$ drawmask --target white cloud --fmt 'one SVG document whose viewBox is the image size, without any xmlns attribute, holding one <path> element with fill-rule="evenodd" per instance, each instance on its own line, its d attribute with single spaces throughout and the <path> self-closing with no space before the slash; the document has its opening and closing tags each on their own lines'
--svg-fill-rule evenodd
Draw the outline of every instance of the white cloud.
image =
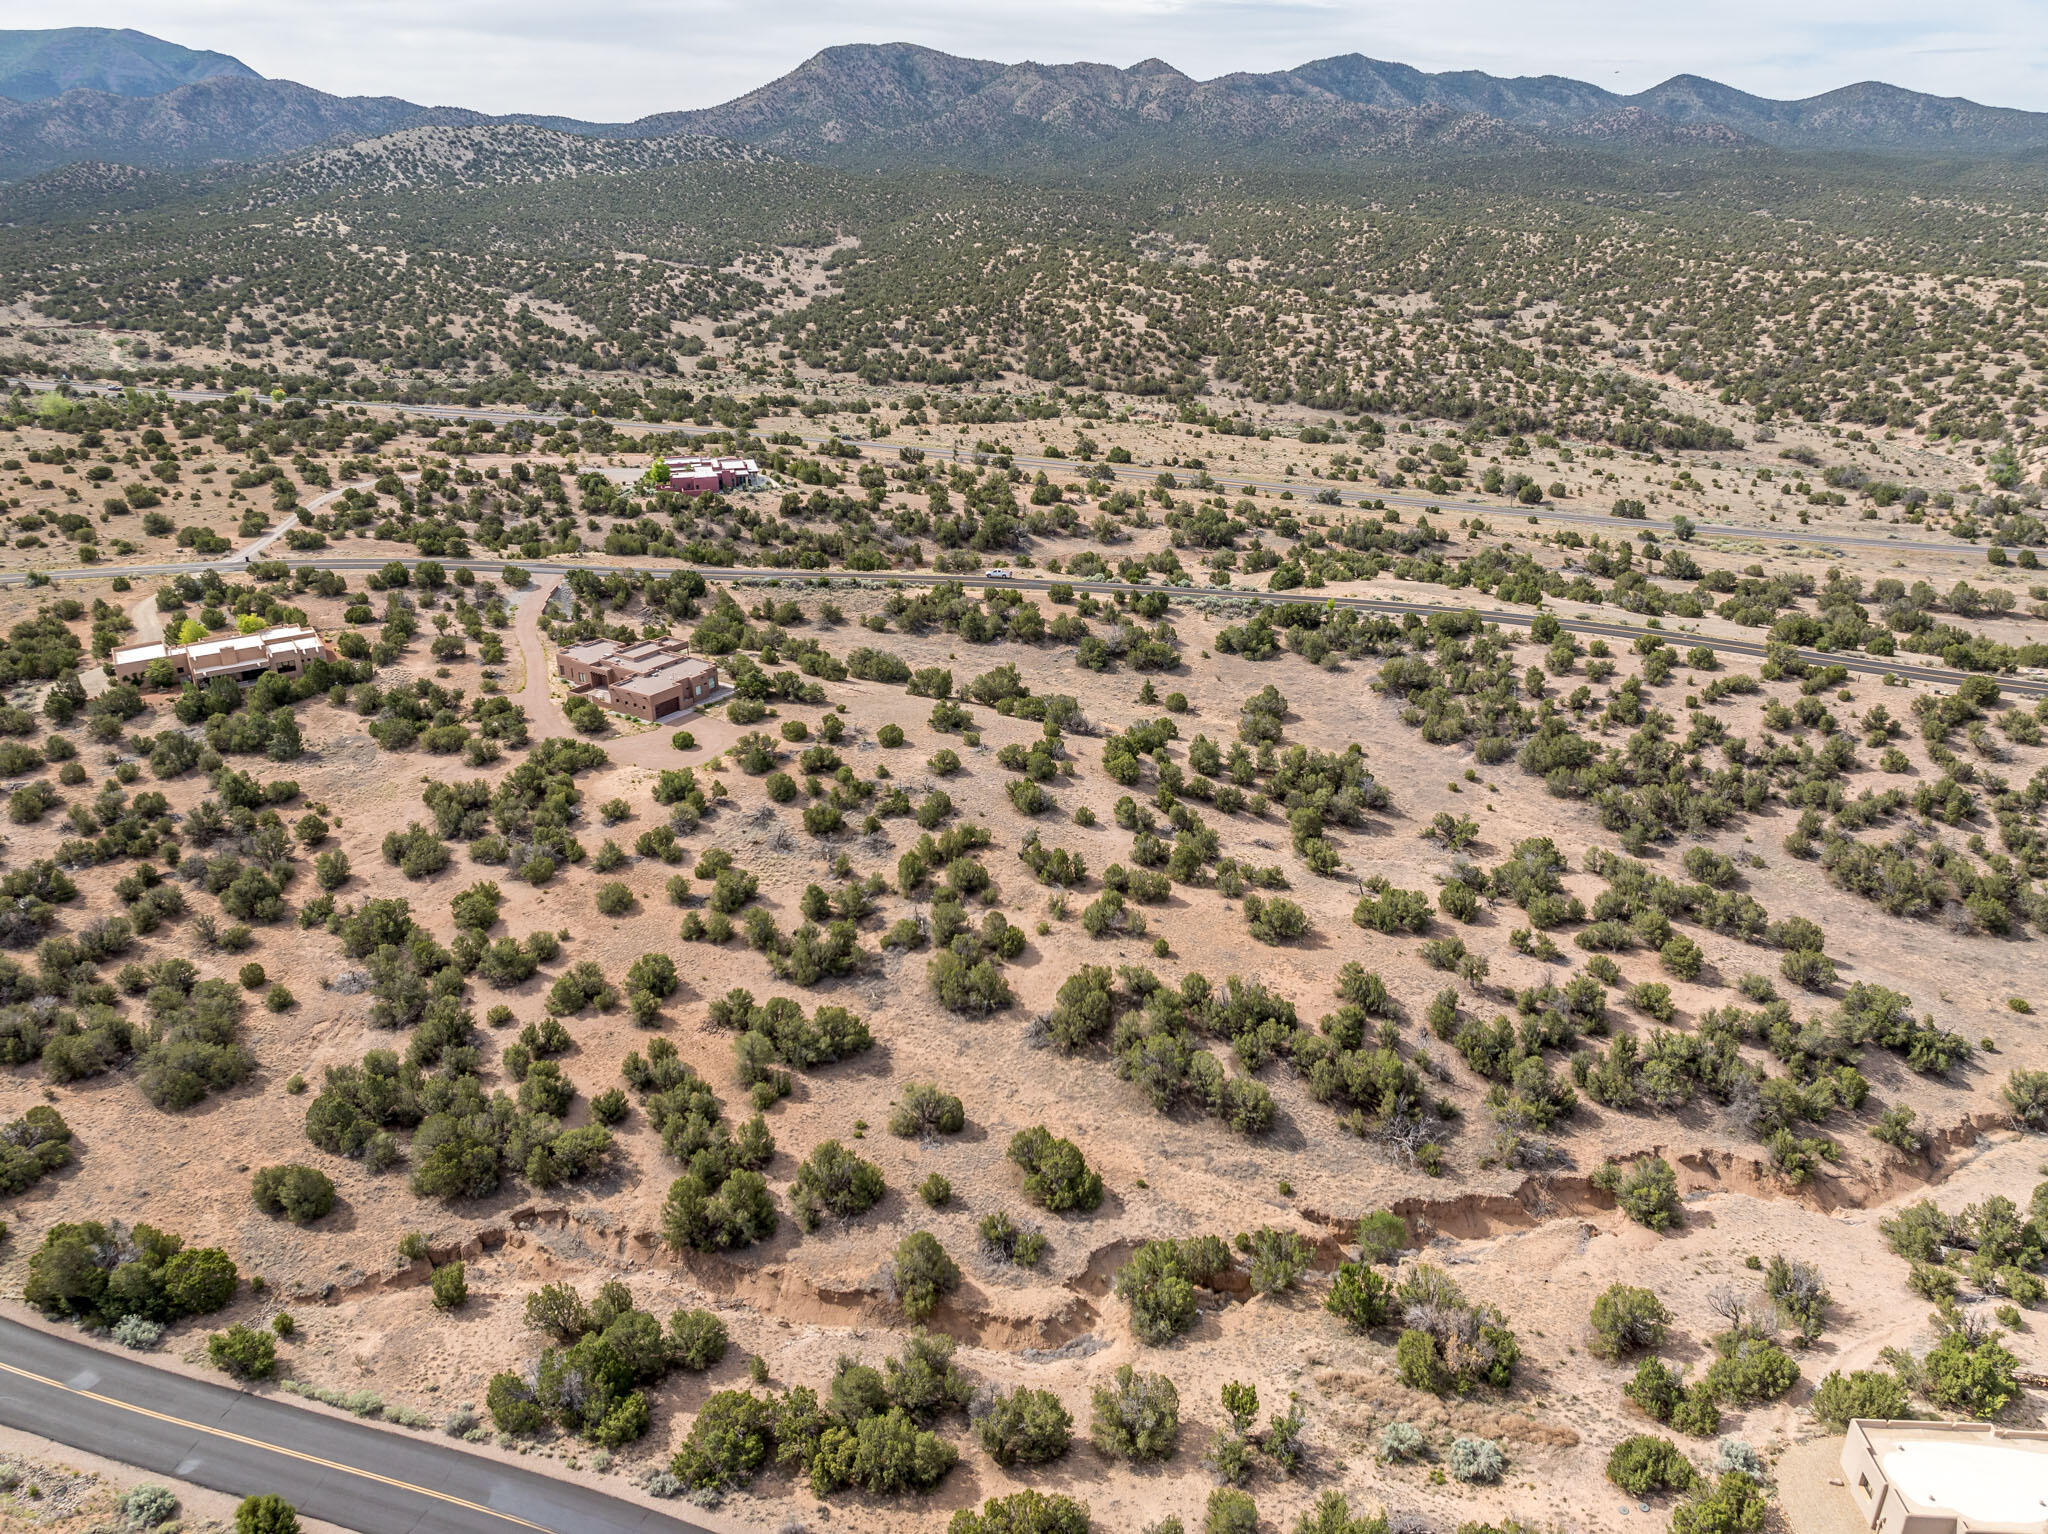
<svg viewBox="0 0 2048 1534">
<path fill-rule="evenodd" d="M 831 43 L 903 40 L 984 58 L 1129 63 L 1155 55 L 1200 78 L 1233 70 L 1273 70 L 1352 50 L 1425 68 L 1568 75 L 1623 92 L 1642 89 L 1677 72 L 1699 73 L 1765 96 L 1804 96 L 1868 78 L 1998 104 L 2048 111 L 2048 38 L 2040 0 L 1983 0 L 1971 7 L 1934 7 L 1921 0 L 1731 0 L 1695 8 L 1595 0 L 1366 0 L 1345 4 L 1311 0 L 919 0 L 881 5 L 862 0 L 695 0 L 687 6 L 628 0 L 581 7 L 556 0 L 324 0 L 318 5 L 253 4 L 253 0 L 102 0 L 90 21 L 137 28 L 187 45 L 231 52 L 261 72 L 344 94 L 393 94 L 420 102 L 620 121 L 658 111 L 715 104 L 770 80 Z M 0 0 L 0 19 L 17 26 L 47 24 L 18 0 Z"/>
</svg>

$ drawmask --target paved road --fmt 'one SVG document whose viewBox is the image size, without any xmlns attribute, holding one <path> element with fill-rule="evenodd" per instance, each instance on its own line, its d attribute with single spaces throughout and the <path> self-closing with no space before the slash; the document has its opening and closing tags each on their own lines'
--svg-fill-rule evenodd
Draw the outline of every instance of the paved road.
<svg viewBox="0 0 2048 1534">
<path fill-rule="evenodd" d="M 1548 502 L 1536 510 L 1513 502 L 1493 503 L 1366 489 L 1354 491 L 1336 482 L 1276 479 L 1212 473 L 1211 484 L 1223 490 L 1255 489 L 1274 496 L 1286 489 L 1307 497 L 1334 488 L 1345 506 L 1374 502 L 1451 514 L 1538 518 L 1544 522 L 1603 528 L 1625 534 L 1630 527 L 1669 534 L 1673 524 L 1664 520 L 1617 520 L 1604 513 L 1566 510 Z M 1917 548 L 1946 553 L 1982 553 L 1989 545 L 1948 538 L 1913 538 L 1895 534 L 1860 534 L 1802 526 L 1723 524 L 1694 520 L 1696 536 L 1733 537 L 1814 547 L 1885 549 Z M 436 419 L 531 423 L 556 417 L 529 411 L 444 405 L 349 401 L 368 409 Z M 937 461 L 961 462 L 958 448 L 799 431 L 791 433 L 814 447 L 835 438 L 852 446 L 886 452 L 909 446 Z M 1075 460 L 1015 453 L 1011 461 L 1021 468 L 1073 473 L 1080 467 Z M 685 437 L 709 435 L 713 429 L 697 429 L 673 423 L 611 422 L 620 431 L 675 433 Z M 1098 471 L 1149 482 L 1159 470 L 1153 465 L 1095 466 Z M 208 401 L 227 397 L 228 391 L 176 389 L 151 391 L 179 400 Z M 66 380 L 76 392 L 110 395 L 123 393 L 121 386 L 92 381 Z M 0 381 L 46 391 L 55 381 L 14 376 Z"/>
<path fill-rule="evenodd" d="M 1043 590 L 1057 583 L 1109 596 L 1119 592 L 1160 591 L 1173 600 L 1212 595 L 1279 606 L 1307 602 L 1396 616 L 1474 610 L 1491 623 L 1528 628 L 1538 614 L 1525 609 L 1475 608 L 1464 604 L 1223 588 L 1138 585 L 1123 582 L 1065 580 L 1014 573 L 999 580 L 1003 587 Z M 569 563 L 487 559 L 442 559 L 441 565 L 494 573 L 516 563 L 538 577 L 576 570 L 657 573 L 692 567 L 708 579 L 777 579 L 796 582 L 824 573 L 833 579 L 884 581 L 925 586 L 956 580 L 973 585 L 997 585 L 986 577 L 891 571 L 868 576 L 847 572 L 807 572 L 770 569 L 697 567 L 679 563 L 613 567 L 583 562 Z M 159 576 L 242 567 L 277 540 L 292 523 L 288 522 L 251 544 L 218 559 L 142 565 L 102 565 L 37 572 L 47 580 L 102 579 L 112 575 Z M 1943 687 L 1955 687 L 1966 674 L 1940 666 L 1847 653 L 1840 654 L 1800 649 L 1797 653 L 1812 664 L 1839 664 L 1854 675 L 1886 676 Z M 1769 651 L 1764 641 L 1693 634 L 1661 628 L 1658 636 L 1676 644 L 1705 646 L 1719 654 L 1761 660 Z M 1566 631 L 1633 643 L 1650 630 L 1604 619 L 1567 618 L 1553 612 Z M 283 560 L 287 565 L 343 571 L 381 569 L 393 560 L 335 554 Z M 414 413 L 497 419 L 533 419 L 524 412 L 477 410 L 448 406 L 403 407 Z M 2003 675 L 2000 686 L 2019 696 L 2048 697 L 2048 677 Z M 307 509 L 317 509 L 345 492 L 338 488 L 316 498 Z M 182 398 L 217 398 L 215 391 L 169 391 Z M 24 573 L 0 574 L 0 586 L 20 584 L 28 578 Z M 1847 542 L 1899 547 L 1896 541 L 1851 538 Z M 1700 529 L 1748 534 L 1756 529 Z M 107 393 L 118 392 L 110 386 L 84 385 Z M 418 556 L 397 561 L 417 566 Z M 611 478 L 629 471 L 606 470 Z"/>
<path fill-rule="evenodd" d="M 991 589 L 1045 590 L 1057 584 L 1101 595 L 1155 592 L 1174 600 L 1217 598 L 1271 605 L 1311 604 L 1396 616 L 1473 611 L 1490 623 L 1529 628 L 1539 614 L 1535 610 L 1385 598 L 1184 586 L 1147 585 L 1016 574 L 1003 578 L 924 572 L 814 572 L 669 563 L 636 566 L 492 559 L 441 559 L 443 568 L 467 568 L 483 573 L 498 573 L 515 564 L 536 577 L 559 576 L 578 569 L 592 574 L 663 575 L 673 570 L 694 569 L 708 580 L 770 579 L 796 585 L 814 580 L 871 585 L 931 586 L 951 581 Z M 1760 660 L 1769 653 L 1765 641 L 1697 634 L 1669 628 L 1654 630 L 1602 619 L 1570 617 L 1551 611 L 1565 631 L 1632 644 L 1647 632 L 1681 648 L 1705 646 L 1718 654 Z M 1907 660 L 1799 649 L 1795 652 L 1814 665 L 1838 664 L 1853 673 L 1953 688 L 1969 673 Z M 243 567 L 245 553 L 238 551 L 219 560 L 149 565 L 103 565 L 39 572 L 49 580 L 104 579 L 112 575 L 159 576 Z M 378 571 L 395 560 L 375 557 L 317 556 L 275 561 L 293 566 L 341 571 Z M 2005 692 L 2025 697 L 2048 697 L 2048 676 L 2001 674 L 1997 679 Z M 0 586 L 20 584 L 27 578 L 20 574 L 0 574 Z M 411 567 L 423 562 L 415 556 L 394 561 Z"/>
<path fill-rule="evenodd" d="M 708 1534 L 702 1527 L 592 1490 L 465 1451 L 448 1439 L 376 1428 L 152 1367 L 136 1358 L 0 1318 L 0 1422 L 134 1466 L 237 1496 L 274 1491 L 309 1516 L 368 1534 Z"/>
</svg>

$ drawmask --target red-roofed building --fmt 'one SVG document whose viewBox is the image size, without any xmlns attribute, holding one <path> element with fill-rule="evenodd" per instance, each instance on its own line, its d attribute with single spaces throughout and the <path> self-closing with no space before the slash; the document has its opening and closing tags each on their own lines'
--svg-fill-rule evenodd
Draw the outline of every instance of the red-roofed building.
<svg viewBox="0 0 2048 1534">
<path fill-rule="evenodd" d="M 668 460 L 669 489 L 675 493 L 694 494 L 722 492 L 738 488 L 749 488 L 762 477 L 758 462 L 749 458 L 729 457 L 707 458 L 697 457 Z"/>
</svg>

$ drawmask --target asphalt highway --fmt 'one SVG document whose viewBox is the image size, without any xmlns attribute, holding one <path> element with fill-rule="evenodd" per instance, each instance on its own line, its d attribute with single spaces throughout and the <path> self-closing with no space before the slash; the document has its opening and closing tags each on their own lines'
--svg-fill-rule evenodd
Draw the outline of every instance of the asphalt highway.
<svg viewBox="0 0 2048 1534">
<path fill-rule="evenodd" d="M 465 1451 L 449 1438 L 382 1429 L 152 1367 L 137 1358 L 0 1318 L 0 1423 L 112 1459 L 238 1497 L 267 1492 L 281 1495 L 303 1514 L 368 1534 L 709 1534 L 698 1525 L 588 1488 Z"/>
<path fill-rule="evenodd" d="M 1493 504 L 1372 489 L 1352 490 L 1342 483 L 1211 474 L 1210 481 L 1218 490 L 1254 490 L 1276 495 L 1285 489 L 1303 497 L 1334 488 L 1344 505 L 1355 506 L 1368 502 L 1468 516 L 1536 518 L 1543 522 L 1603 528 L 1611 532 L 1635 528 L 1670 533 L 1673 525 L 1664 519 L 1620 520 L 1602 513 L 1565 510 L 1547 502 L 1537 510 L 1514 503 Z M 1956 540 L 1850 533 L 1798 526 L 1756 526 L 1694 521 L 1695 536 L 1739 538 L 1824 548 L 1921 549 L 1949 553 L 1982 553 L 1989 545 Z M 544 413 L 479 407 L 351 401 L 380 412 L 447 420 L 486 420 L 503 424 L 556 419 Z M 937 445 L 793 431 L 811 447 L 836 439 L 855 447 L 884 453 L 909 446 L 939 461 L 961 462 L 960 450 Z M 1074 473 L 1081 466 L 1074 460 L 1015 453 L 1010 460 L 1020 468 Z M 670 432 L 689 437 L 711 432 L 670 423 L 649 423 L 621 420 L 610 423 L 619 431 Z M 1158 470 L 1152 465 L 1095 465 L 1095 470 L 1149 483 Z M 208 401 L 227 397 L 228 390 L 153 390 L 181 400 Z M 92 381 L 66 380 L 78 392 L 114 395 L 123 392 L 120 386 Z M 10 377 L 3 382 L 48 390 L 55 381 Z"/>
<path fill-rule="evenodd" d="M 827 579 L 923 586 L 956 580 L 965 584 L 1043 590 L 1057 583 L 1097 593 L 1159 591 L 1178 601 L 1204 596 L 1281 605 L 1307 601 L 1396 616 L 1474 609 L 1488 621 L 1516 627 L 1530 627 L 1537 613 L 1524 609 L 1474 608 L 1460 604 L 1203 587 L 1143 586 L 1121 582 L 1064 580 L 1013 573 L 1003 578 L 909 572 L 865 574 L 834 572 Z M 690 567 L 708 579 L 775 579 L 793 583 L 815 578 L 814 573 L 769 569 L 695 567 L 682 564 L 611 566 L 581 560 L 576 563 L 488 559 L 440 560 L 441 565 L 496 573 L 515 563 L 540 576 L 576 570 L 658 573 Z M 157 576 L 241 568 L 280 537 L 292 523 L 288 521 L 250 545 L 219 559 L 117 566 L 107 564 L 36 572 L 47 580 L 103 579 L 112 575 Z M 1568 632 L 1632 643 L 1646 631 L 1687 646 L 1702 645 L 1720 654 L 1759 660 L 1768 653 L 1763 641 L 1647 629 L 1602 619 L 1554 616 Z M 1966 674 L 1948 668 L 1866 656 L 1799 650 L 1810 664 L 1838 664 L 1851 672 L 1953 688 Z M 1767 537 L 1817 544 L 1899 548 L 1906 540 L 1787 533 L 1696 523 L 1699 533 Z M 451 406 L 379 406 L 416 415 L 455 419 L 534 420 L 532 413 Z M 392 560 L 336 555 L 285 559 L 285 564 L 342 571 L 381 569 Z M 2027 697 L 2048 697 L 2048 677 L 2006 675 L 1998 679 L 2006 691 Z M 1612 519 L 1544 508 L 1547 520 L 1577 520 L 1614 528 Z M 224 396 L 218 391 L 166 390 L 175 398 L 212 399 Z M 1517 515 L 1517 508 L 1470 506 L 1466 510 L 1491 515 Z M 89 392 L 118 393 L 116 386 L 84 382 L 73 386 Z M 1065 460 L 1018 458 L 1015 462 L 1072 468 Z M 0 574 L 0 586 L 22 584 L 27 574 Z M 1967 551 L 1981 546 L 1952 542 L 1928 547 Z M 314 510 L 343 492 L 333 490 L 308 505 Z M 1279 483 L 1230 481 L 1278 490 Z M 49 387 L 45 381 L 17 379 L 7 381 Z M 1669 525 L 1644 521 L 1622 526 L 1655 527 Z M 886 448 L 892 444 L 860 441 L 863 447 Z M 409 556 L 397 562 L 415 566 L 422 560 Z M 1458 509 L 1433 500 L 1429 505 L 1445 510 Z"/>
<path fill-rule="evenodd" d="M 1020 574 L 1001 577 L 923 572 L 816 572 L 677 564 L 623 566 L 589 562 L 441 559 L 441 566 L 495 574 L 514 564 L 539 577 L 581 570 L 596 574 L 657 575 L 690 568 L 709 580 L 775 580 L 797 586 L 820 578 L 832 584 L 927 586 L 950 582 L 993 589 L 1046 590 L 1057 584 L 1100 595 L 1157 592 L 1173 600 L 1212 598 L 1275 605 L 1306 603 L 1397 616 L 1473 611 L 1487 622 L 1529 628 L 1538 614 L 1533 610 L 1385 598 L 1076 580 Z M 1680 647 L 1704 646 L 1720 654 L 1761 661 L 1769 651 L 1764 641 L 1638 627 L 1606 620 L 1553 614 L 1566 631 L 1631 644 L 1648 632 Z M 1853 674 L 1883 676 L 1943 687 L 1956 687 L 1967 674 L 1944 667 L 1864 655 L 1799 649 L 1796 653 L 1813 665 L 1839 664 Z M 104 565 L 38 572 L 49 580 L 103 579 L 111 575 L 163 576 L 245 568 L 246 549 L 217 560 L 145 565 Z M 272 561 L 294 566 L 341 571 L 375 571 L 395 562 L 414 567 L 423 562 L 418 556 L 394 560 L 369 557 L 323 556 Z M 2048 677 L 2001 675 L 1998 683 L 2008 693 L 2028 697 L 2048 697 Z M 23 584 L 26 575 L 0 574 L 0 586 Z"/>
</svg>

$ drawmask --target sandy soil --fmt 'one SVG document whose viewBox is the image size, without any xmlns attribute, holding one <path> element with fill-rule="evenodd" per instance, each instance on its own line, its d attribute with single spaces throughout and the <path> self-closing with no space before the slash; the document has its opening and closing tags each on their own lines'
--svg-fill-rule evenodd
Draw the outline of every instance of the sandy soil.
<svg viewBox="0 0 2048 1534">
<path fill-rule="evenodd" d="M 562 960 L 509 992 L 472 982 L 473 1009 L 510 1005 L 514 1027 L 482 1032 L 487 1077 L 562 966 L 590 958 L 616 979 L 642 951 L 669 951 L 683 976 L 662 1031 L 740 1115 L 729 1038 L 705 1022 L 705 1003 L 734 986 L 853 1008 L 879 1040 L 863 1057 L 806 1072 L 768 1117 L 780 1151 L 767 1173 L 780 1201 L 802 1156 L 836 1136 L 881 1165 L 891 1191 L 873 1212 L 726 1256 L 674 1255 L 659 1243 L 660 1205 L 676 1170 L 637 1111 L 622 1124 L 615 1172 L 542 1197 L 515 1182 L 490 1200 L 444 1206 L 308 1145 L 293 1082 L 388 1046 L 332 937 L 279 923 L 246 954 L 193 952 L 182 924 L 159 932 L 135 957 L 187 952 L 208 976 L 257 960 L 300 999 L 290 1013 L 247 1012 L 258 1076 L 180 1116 L 150 1109 L 125 1073 L 51 1089 L 31 1066 L 0 1072 L 0 1122 L 51 1096 L 78 1133 L 78 1162 L 9 1203 L 0 1278 L 16 1294 L 39 1232 L 65 1218 L 149 1220 L 224 1247 L 268 1288 L 165 1340 L 170 1355 L 196 1363 L 210 1328 L 291 1309 L 300 1331 L 281 1351 L 289 1377 L 443 1414 L 537 1350 L 520 1323 L 524 1294 L 545 1281 L 623 1279 L 656 1311 L 707 1304 L 726 1319 L 735 1347 L 707 1377 L 675 1377 L 658 1391 L 653 1429 L 603 1476 L 619 1492 L 667 1456 L 710 1391 L 744 1384 L 748 1356 L 760 1355 L 775 1386 L 825 1385 L 840 1354 L 890 1355 L 905 1330 L 881 1274 L 902 1235 L 927 1227 L 961 1263 L 967 1282 L 933 1319 L 978 1379 L 1055 1389 L 1085 1431 L 1090 1388 L 1126 1360 L 1173 1376 L 1184 1404 L 1181 1452 L 1162 1471 L 1131 1472 L 1084 1445 L 1041 1472 L 1003 1473 L 952 1423 L 964 1463 L 928 1500 L 834 1496 L 829 1526 L 921 1532 L 958 1507 L 1027 1484 L 1083 1497 L 1102 1529 L 1135 1530 L 1170 1511 L 1196 1520 L 1212 1482 L 1199 1463 L 1226 1380 L 1253 1381 L 1269 1406 L 1297 1391 L 1310 1417 L 1311 1468 L 1292 1482 L 1262 1475 L 1255 1493 L 1277 1528 L 1330 1486 L 1440 1526 L 1510 1514 L 1599 1531 L 1643 1527 L 1600 1474 L 1611 1444 L 1644 1425 L 1619 1395 L 1628 1372 L 1585 1353 L 1590 1299 L 1615 1280 L 1652 1286 L 1677 1315 L 1671 1358 L 1698 1366 L 1714 1322 L 1706 1296 L 1775 1251 L 1818 1261 L 1836 1298 L 1835 1319 L 1787 1403 L 1727 1418 L 1725 1429 L 1773 1452 L 1814 1431 L 1797 1403 L 1828 1368 L 1868 1365 L 1890 1343 L 1925 1349 L 1932 1333 L 1875 1227 L 1882 1210 L 1929 1193 L 1951 1210 L 1999 1191 L 2023 1202 L 2040 1174 L 2041 1146 L 2005 1132 L 1997 1092 L 2009 1067 L 2048 1065 L 2048 1040 L 2006 998 L 2048 999 L 2038 946 L 1888 919 L 1778 848 L 1797 816 L 1775 807 L 1707 839 L 1719 851 L 1756 853 L 1745 886 L 1772 912 L 1819 920 L 1844 977 L 1895 986 L 1944 1025 L 1997 1045 L 1947 1083 L 1870 1053 L 1871 1105 L 1832 1124 L 1844 1161 L 1803 1190 L 1784 1188 L 1716 1111 L 1616 1114 L 1587 1104 L 1560 1134 L 1569 1162 L 1545 1176 L 1480 1166 L 1492 1133 L 1480 1081 L 1421 1024 L 1439 977 L 1407 938 L 1384 938 L 1349 921 L 1363 876 L 1430 890 L 1449 861 L 1418 834 L 1441 808 L 1481 821 L 1477 861 L 1499 862 L 1522 836 L 1551 835 L 1573 860 L 1613 841 L 1586 806 L 1552 799 L 1510 765 L 1479 769 L 1467 750 L 1422 746 L 1360 666 L 1329 670 L 1213 654 L 1214 619 L 1178 619 L 1188 668 L 1159 682 L 1190 695 L 1180 734 L 1232 738 L 1239 701 L 1271 681 L 1289 698 L 1288 739 L 1331 749 L 1359 739 L 1395 803 L 1366 833 L 1340 832 L 1341 876 L 1318 880 L 1297 865 L 1280 820 L 1208 814 L 1231 854 L 1287 866 L 1314 933 L 1288 949 L 1254 943 L 1234 902 L 1186 888 L 1146 914 L 1172 954 L 1132 941 L 1091 942 L 1014 858 L 1024 832 L 992 752 L 1039 729 L 977 709 L 982 742 L 944 785 L 964 814 L 996 831 L 985 859 L 1013 921 L 1049 926 L 1008 969 L 1018 1006 L 983 1022 L 945 1012 L 928 993 L 924 954 L 881 951 L 860 975 L 801 994 L 776 983 L 757 953 L 678 942 L 664 863 L 633 857 L 619 873 L 640 903 L 619 920 L 596 915 L 587 865 L 536 889 L 467 860 L 411 883 L 381 858 L 383 834 L 419 818 L 425 781 L 509 772 L 376 748 L 356 715 L 315 700 L 299 710 L 310 754 L 289 766 L 236 763 L 301 785 L 291 815 L 319 806 L 357 872 L 344 897 L 403 895 L 444 942 L 453 935 L 448 897 L 486 876 L 506 893 L 500 933 L 562 932 Z M 1096 1050 L 1069 1057 L 1031 1045 L 1028 1024 L 1080 962 L 1148 964 L 1170 983 L 1189 971 L 1261 979 L 1315 1021 L 1348 958 L 1378 970 L 1404 1009 L 1403 1047 L 1441 1061 L 1459 1120 L 1441 1179 L 1344 1134 L 1285 1068 L 1268 1069 L 1280 1121 L 1265 1141 L 1153 1113 Z M 1526 1367 L 1512 1392 L 1439 1402 L 1399 1384 L 1385 1338 L 1356 1339 L 1320 1307 L 1325 1276 L 1359 1215 L 1393 1206 L 1472 1297 L 1500 1305 L 1522 1340 Z M 888 877 L 914 826 L 820 842 L 721 754 L 739 731 L 717 715 L 689 722 L 699 749 L 676 752 L 669 728 L 614 732 L 608 766 L 580 778 L 587 848 L 663 822 L 651 790 L 659 767 L 693 762 L 731 796 L 687 843 L 692 854 L 720 846 L 761 877 L 763 903 L 786 931 L 837 853 Z M 1108 1281 L 1138 1241 L 1272 1224 L 1318 1241 L 1320 1272 L 1290 1297 L 1209 1296 L 1194 1332 L 1166 1350 L 1138 1345 Z M 1143 717 L 1133 674 L 1089 675 L 1046 653 L 971 646 L 948 634 L 876 637 L 851 624 L 806 629 L 837 653 L 870 642 L 964 678 L 1014 658 L 1036 691 L 1071 691 L 1104 727 Z M 845 706 L 842 753 L 864 778 L 882 764 L 913 796 L 932 784 L 930 704 L 896 687 L 833 683 L 826 707 L 784 705 L 764 729 Z M 1077 1141 L 1110 1190 L 1092 1216 L 1046 1216 L 1029 1209 L 1003 1153 L 1013 1132 L 1038 1122 Z M 1129 855 L 1096 738 L 1078 736 L 1042 835 L 1102 868 Z M 1504 1485 L 1476 1491 L 1374 1460 L 1377 1429 L 1396 1419 L 1421 1425 L 1439 1446 L 1461 1432 L 1499 1438 L 1512 1459 Z M 1679 1167 L 1687 1219 L 1661 1238 L 1626 1221 L 1585 1180 L 1606 1156 L 1655 1149 Z M 341 1207 L 306 1230 L 268 1219 L 248 1201 L 248 1172 L 287 1160 L 319 1164 L 341 1187 Z M 571 1018 L 572 1125 L 647 1039 L 622 1012 Z M 536 589 L 519 599 L 508 687 L 541 737 L 564 732 Z M 1501 904 L 1460 932 L 1494 967 L 1474 1010 L 1510 1009 L 1500 991 L 1566 973 L 1507 948 L 1520 913 Z M 966 1100 L 967 1132 L 926 1146 L 884 1132 L 891 1095 L 907 1081 L 937 1081 Z M 1680 1027 L 1733 998 L 1730 981 L 1778 955 L 1698 931 L 1709 964 L 1700 984 L 1673 983 Z M 993 1266 L 977 1251 L 975 1221 L 1000 1208 L 1045 1230 L 1052 1250 L 1035 1273 Z M 771 1474 L 720 1510 L 745 1525 L 820 1518 L 807 1491 Z M 406 1231 L 426 1232 L 436 1261 L 465 1257 L 472 1299 L 451 1317 L 428 1303 L 427 1267 L 395 1256 Z M 1937 1139 L 1930 1157 L 1908 1162 L 1861 1133 L 1878 1107 L 1909 1104 Z M 66 831 L 61 814 L 9 831 L 8 866 L 45 854 Z M 595 1475 L 586 1450 L 563 1440 L 517 1450 L 564 1473 Z M 1722 708 L 1732 731 L 1756 737 L 1763 697 L 1796 698 L 1783 684 Z M 1902 716 L 1911 694 L 1858 680 L 1843 717 L 1882 701 Z M 108 877 L 93 873 L 66 929 L 113 909 Z M 955 1204 L 933 1213 L 911 1191 L 933 1169 L 952 1179 Z M 157 785 L 181 814 L 207 794 L 197 774 Z M 105 778 L 113 752 L 86 745 L 84 800 Z M 920 905 L 889 894 L 862 943 Z M 2048 753 L 2019 747 L 2000 771 L 2023 783 Z M 2033 1321 L 2010 1343 L 2032 1369 L 2045 1362 Z M 1628 980 L 1660 978 L 1653 954 L 1618 956 Z M 593 809 L 617 795 L 633 814 L 606 830 Z M 162 701 L 129 730 L 148 734 L 173 724 Z M 316 623 L 336 624 L 340 600 L 304 598 Z M 834 591 L 855 621 L 880 594 Z M 1915 783 L 1935 775 L 1917 740 L 1906 740 Z M 431 674 L 420 642 L 394 674 Z M 35 598 L 5 592 L 0 617 L 12 622 Z M 1566 883 L 1590 903 L 1603 882 L 1577 872 Z M 1648 1030 L 1615 994 L 1616 1028 Z M 893 751 L 874 738 L 890 722 L 909 737 Z M 450 685 L 476 685 L 473 659 L 454 666 Z M 1677 846 L 1650 859 L 1676 877 Z"/>
</svg>

